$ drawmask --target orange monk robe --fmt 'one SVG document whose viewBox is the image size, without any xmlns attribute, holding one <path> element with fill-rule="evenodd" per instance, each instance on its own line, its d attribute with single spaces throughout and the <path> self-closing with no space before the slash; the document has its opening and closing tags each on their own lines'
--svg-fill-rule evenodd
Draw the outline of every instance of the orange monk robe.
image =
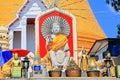
<svg viewBox="0 0 120 80">
<path fill-rule="evenodd" d="M 51 42 L 49 46 L 48 44 L 48 51 L 51 50 L 57 51 L 58 50 L 64 47 L 67 42 L 68 41 L 66 36 L 62 34 L 57 34 L 53 39 L 52 44 Z"/>
</svg>

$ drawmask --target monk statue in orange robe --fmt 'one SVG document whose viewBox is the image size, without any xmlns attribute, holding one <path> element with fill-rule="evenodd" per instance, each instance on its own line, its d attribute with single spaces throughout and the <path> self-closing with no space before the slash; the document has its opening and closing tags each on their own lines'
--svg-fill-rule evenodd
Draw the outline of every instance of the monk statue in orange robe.
<svg viewBox="0 0 120 80">
<path fill-rule="evenodd" d="M 44 59 L 49 58 L 51 60 L 52 66 L 53 68 L 57 66 L 63 66 L 64 67 L 68 65 L 68 62 L 70 57 L 70 53 L 68 44 L 68 40 L 66 35 L 60 33 L 61 31 L 60 24 L 58 22 L 54 22 L 52 25 L 51 30 L 52 34 L 48 35 L 46 39 L 46 45 L 48 52 L 46 56 L 45 55 Z"/>
</svg>

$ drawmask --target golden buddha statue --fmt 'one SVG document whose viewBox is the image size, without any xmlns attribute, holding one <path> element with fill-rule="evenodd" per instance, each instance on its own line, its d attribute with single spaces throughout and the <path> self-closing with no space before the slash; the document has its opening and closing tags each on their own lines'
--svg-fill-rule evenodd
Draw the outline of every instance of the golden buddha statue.
<svg viewBox="0 0 120 80">
<path fill-rule="evenodd" d="M 21 71 L 22 67 L 22 63 L 21 60 L 18 59 L 18 53 L 17 53 L 13 54 L 13 56 L 14 58 L 12 62 L 12 66 L 11 73 L 12 77 L 21 77 L 22 72 Z"/>
<path fill-rule="evenodd" d="M 110 75 L 108 76 L 113 77 L 117 76 L 116 75 L 115 68 L 116 66 L 114 61 L 112 57 L 111 59 L 111 54 L 109 53 L 107 53 L 105 61 L 106 61 L 106 67 L 110 69 Z"/>
<path fill-rule="evenodd" d="M 87 57 L 85 49 L 83 49 L 82 54 L 83 52 L 81 59 L 81 63 L 80 67 L 81 65 L 81 70 L 85 72 L 87 71 L 88 67 L 88 57 Z"/>
<path fill-rule="evenodd" d="M 112 60 L 113 67 L 114 66 L 116 66 L 114 61 L 112 57 L 111 59 L 111 54 L 109 52 L 106 57 L 108 59 Z"/>
<path fill-rule="evenodd" d="M 16 67 L 20 66 L 21 67 L 22 66 L 21 62 L 22 61 L 18 59 L 18 53 L 15 53 L 14 55 L 13 53 L 14 59 L 12 62 L 12 67 Z"/>
</svg>

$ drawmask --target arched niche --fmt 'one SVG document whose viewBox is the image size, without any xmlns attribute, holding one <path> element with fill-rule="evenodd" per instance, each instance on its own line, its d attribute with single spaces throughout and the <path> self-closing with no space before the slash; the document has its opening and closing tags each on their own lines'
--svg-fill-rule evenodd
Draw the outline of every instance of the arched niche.
<svg viewBox="0 0 120 80">
<path fill-rule="evenodd" d="M 68 37 L 68 44 L 70 49 L 71 57 L 74 57 L 75 60 L 77 60 L 77 53 L 75 52 L 77 49 L 77 36 L 76 25 L 76 21 L 75 17 L 71 14 L 65 11 L 61 10 L 57 8 L 53 8 L 49 10 L 47 10 L 44 12 L 40 13 L 37 17 L 35 21 L 35 29 L 36 35 L 35 33 L 36 39 L 36 53 L 39 54 L 40 58 L 43 58 L 47 53 L 46 46 L 46 42 L 43 36 L 42 35 L 42 31 L 41 33 L 42 29 L 42 25 L 44 21 L 48 18 L 52 16 L 59 16 L 63 18 L 68 22 L 70 29 L 70 33 Z"/>
</svg>

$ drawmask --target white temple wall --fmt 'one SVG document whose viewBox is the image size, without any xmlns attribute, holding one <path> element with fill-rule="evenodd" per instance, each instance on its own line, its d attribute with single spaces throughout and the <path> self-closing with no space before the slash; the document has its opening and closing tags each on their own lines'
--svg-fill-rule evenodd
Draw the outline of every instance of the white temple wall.
<svg viewBox="0 0 120 80">
<path fill-rule="evenodd" d="M 27 25 L 26 29 L 27 33 L 26 37 L 27 37 L 26 41 L 27 40 L 26 44 L 27 46 L 27 50 L 29 50 L 34 53 L 35 53 L 35 25 Z"/>
<path fill-rule="evenodd" d="M 27 6 L 26 8 L 21 14 L 20 20 L 13 25 L 11 31 L 10 29 L 9 35 L 11 36 L 10 45 L 10 49 L 15 48 L 17 48 L 19 45 L 19 48 L 23 49 L 27 49 L 34 53 L 35 53 L 35 29 L 30 26 L 32 25 L 27 25 L 27 18 L 36 18 L 37 15 L 41 13 L 41 12 L 45 10 L 44 6 L 37 0 L 35 1 L 37 2 L 32 2 L 28 5 Z M 14 31 L 19 31 L 22 33 L 20 34 L 19 32 L 19 35 L 21 35 L 21 37 L 19 36 L 16 37 L 18 38 L 14 37 L 15 35 L 14 36 Z M 18 16 L 17 14 L 16 16 Z M 16 42 L 17 41 L 19 42 Z"/>
</svg>

